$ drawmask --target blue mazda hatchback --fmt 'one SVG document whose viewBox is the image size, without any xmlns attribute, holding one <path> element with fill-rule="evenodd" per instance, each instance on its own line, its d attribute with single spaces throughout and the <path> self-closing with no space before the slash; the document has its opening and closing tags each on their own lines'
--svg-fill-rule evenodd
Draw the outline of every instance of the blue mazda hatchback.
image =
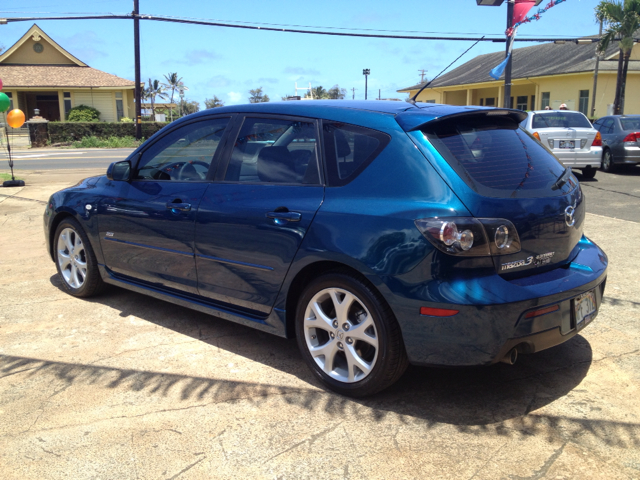
<svg viewBox="0 0 640 480">
<path fill-rule="evenodd" d="M 577 179 L 543 146 L 518 125 L 527 114 L 516 110 L 396 102 L 304 101 L 233 106 L 204 111 L 173 122 L 143 144 L 125 160 L 111 165 L 104 176 L 89 178 L 50 197 L 44 216 L 46 243 L 68 293 L 88 298 L 109 283 L 298 341 L 302 356 L 318 380 L 334 391 L 351 396 L 368 396 L 394 383 L 409 365 L 465 366 L 515 362 L 519 354 L 534 353 L 569 340 L 596 317 L 602 301 L 608 261 L 604 251 L 583 235 L 586 202 Z"/>
</svg>

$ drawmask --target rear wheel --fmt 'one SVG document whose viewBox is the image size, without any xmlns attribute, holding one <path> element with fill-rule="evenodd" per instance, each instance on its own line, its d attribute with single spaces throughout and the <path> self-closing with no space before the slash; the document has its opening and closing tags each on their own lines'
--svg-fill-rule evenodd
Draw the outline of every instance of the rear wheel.
<svg viewBox="0 0 640 480">
<path fill-rule="evenodd" d="M 593 179 L 595 176 L 597 171 L 596 168 L 590 167 L 581 170 L 581 173 L 584 179 Z"/>
<path fill-rule="evenodd" d="M 612 155 L 610 150 L 606 149 L 603 154 L 601 165 L 602 170 L 606 172 L 611 173 L 615 170 L 615 165 L 613 159 L 613 155 Z"/>
<path fill-rule="evenodd" d="M 317 378 L 329 388 L 339 393 L 360 398 L 375 393 L 391 385 L 402 375 L 408 364 L 399 326 L 390 308 L 377 292 L 361 281 L 347 274 L 334 273 L 321 276 L 307 286 L 300 298 L 296 314 L 296 334 L 299 347 L 305 360 Z"/>
<path fill-rule="evenodd" d="M 70 294 L 79 297 L 88 297 L 100 292 L 105 286 L 100 276 L 94 252 L 84 231 L 78 222 L 70 217 L 60 223 L 56 230 L 54 240 L 54 254 L 57 270 L 63 281 L 63 287 Z"/>
</svg>

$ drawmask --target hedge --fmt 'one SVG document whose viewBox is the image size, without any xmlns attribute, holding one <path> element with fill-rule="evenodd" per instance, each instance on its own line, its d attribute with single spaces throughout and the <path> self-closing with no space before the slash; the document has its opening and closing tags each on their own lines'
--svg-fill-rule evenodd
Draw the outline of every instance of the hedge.
<svg viewBox="0 0 640 480">
<path fill-rule="evenodd" d="M 51 143 L 62 143 L 81 140 L 83 137 L 92 136 L 105 139 L 111 137 L 135 136 L 135 123 L 107 122 L 93 122 L 89 123 L 73 122 L 50 122 L 48 125 L 49 135 Z M 168 124 L 168 122 L 142 122 L 142 134 L 143 138 L 149 138 L 158 131 Z"/>
</svg>

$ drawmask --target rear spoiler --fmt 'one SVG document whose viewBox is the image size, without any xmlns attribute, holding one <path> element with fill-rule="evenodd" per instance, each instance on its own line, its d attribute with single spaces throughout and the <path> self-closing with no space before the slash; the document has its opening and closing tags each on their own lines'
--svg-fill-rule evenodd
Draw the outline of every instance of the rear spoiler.
<svg viewBox="0 0 640 480">
<path fill-rule="evenodd" d="M 420 130 L 428 124 L 432 124 L 447 120 L 463 117 L 474 116 L 481 116 L 492 117 L 497 116 L 510 119 L 516 123 L 520 123 L 527 117 L 527 113 L 520 110 L 499 108 L 478 108 L 476 109 L 467 109 L 455 113 L 438 115 L 437 109 L 429 110 L 429 120 L 423 121 L 424 117 L 418 119 L 418 115 L 403 115 L 396 118 L 398 122 L 407 132 Z"/>
</svg>

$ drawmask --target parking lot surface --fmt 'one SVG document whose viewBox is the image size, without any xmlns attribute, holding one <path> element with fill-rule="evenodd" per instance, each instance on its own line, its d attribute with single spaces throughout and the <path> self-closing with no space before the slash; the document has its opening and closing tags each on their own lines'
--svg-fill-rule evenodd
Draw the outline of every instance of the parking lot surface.
<svg viewBox="0 0 640 480">
<path fill-rule="evenodd" d="M 65 295 L 43 242 L 42 213 L 50 193 L 103 170 L 20 172 L 28 186 L 0 189 L 0 471 L 3 479 L 77 479 L 334 478 L 569 479 L 640 479 L 640 292 L 638 243 L 640 223 L 587 213 L 586 234 L 608 253 L 610 266 L 604 301 L 596 320 L 570 342 L 534 355 L 522 355 L 515 366 L 501 364 L 484 368 L 439 369 L 411 367 L 395 386 L 365 400 L 353 400 L 321 389 L 305 366 L 294 341 L 290 341 L 115 287 L 102 296 L 84 300 Z"/>
</svg>

